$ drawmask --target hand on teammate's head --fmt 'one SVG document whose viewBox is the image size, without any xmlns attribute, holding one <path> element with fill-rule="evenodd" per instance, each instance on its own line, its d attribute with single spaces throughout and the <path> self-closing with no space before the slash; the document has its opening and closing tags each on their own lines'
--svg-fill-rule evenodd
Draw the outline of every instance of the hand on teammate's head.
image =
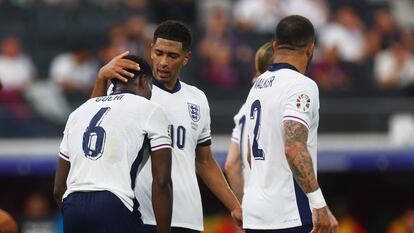
<svg viewBox="0 0 414 233">
<path fill-rule="evenodd" d="M 127 69 L 139 71 L 141 69 L 140 68 L 139 64 L 135 63 L 135 62 L 128 59 L 123 59 L 123 57 L 127 56 L 129 53 L 129 51 L 126 51 L 121 54 L 113 58 L 110 62 L 105 65 L 100 69 L 98 74 L 98 78 L 106 80 L 117 79 L 123 82 L 127 82 L 129 80 L 126 78 L 130 78 L 134 77 L 134 74 L 125 70 Z"/>
</svg>

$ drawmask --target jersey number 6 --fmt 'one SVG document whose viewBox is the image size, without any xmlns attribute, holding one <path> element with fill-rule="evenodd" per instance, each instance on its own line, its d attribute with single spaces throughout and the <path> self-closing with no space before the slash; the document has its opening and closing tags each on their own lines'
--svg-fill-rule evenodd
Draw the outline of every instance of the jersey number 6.
<svg viewBox="0 0 414 233">
<path fill-rule="evenodd" d="M 104 107 L 99 110 L 94 116 L 91 120 L 83 135 L 83 139 L 82 146 L 85 156 L 90 159 L 95 160 L 99 159 L 101 157 L 104 150 L 106 134 L 105 130 L 100 125 L 102 121 L 104 116 L 109 112 L 110 108 L 108 107 Z"/>
</svg>

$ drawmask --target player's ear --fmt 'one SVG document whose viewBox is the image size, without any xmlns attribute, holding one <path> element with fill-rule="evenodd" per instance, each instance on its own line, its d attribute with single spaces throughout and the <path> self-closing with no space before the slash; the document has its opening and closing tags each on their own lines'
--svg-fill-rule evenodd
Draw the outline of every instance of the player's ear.
<svg viewBox="0 0 414 233">
<path fill-rule="evenodd" d="M 272 43 L 273 51 L 276 51 L 277 47 L 278 46 L 276 41 L 274 39 Z M 275 52 L 275 54 L 276 54 L 276 53 Z"/>
<path fill-rule="evenodd" d="M 154 59 L 153 55 L 154 53 L 154 44 L 155 43 L 151 42 L 150 47 L 150 55 L 151 59 Z"/>
<path fill-rule="evenodd" d="M 185 53 L 183 65 L 186 65 L 189 61 L 192 56 L 192 52 L 190 51 L 189 51 Z"/>
<path fill-rule="evenodd" d="M 306 47 L 306 55 L 308 58 L 312 56 L 313 54 L 314 48 L 314 44 L 313 42 L 309 42 L 307 46 Z"/>
<path fill-rule="evenodd" d="M 147 86 L 148 85 L 147 83 L 148 81 L 144 74 L 141 74 L 137 77 L 138 81 L 138 85 L 140 90 L 144 90 Z"/>
</svg>

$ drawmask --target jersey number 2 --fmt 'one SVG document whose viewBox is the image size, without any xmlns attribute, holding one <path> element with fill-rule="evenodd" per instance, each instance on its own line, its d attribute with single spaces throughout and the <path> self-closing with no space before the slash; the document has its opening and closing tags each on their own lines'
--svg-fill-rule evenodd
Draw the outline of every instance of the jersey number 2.
<svg viewBox="0 0 414 233">
<path fill-rule="evenodd" d="M 99 110 L 93 117 L 90 122 L 83 135 L 83 139 L 82 146 L 85 156 L 90 159 L 95 160 L 99 159 L 101 157 L 104 150 L 106 135 L 104 128 L 100 126 L 104 116 L 109 112 L 110 108 L 108 107 L 104 107 Z"/>
<path fill-rule="evenodd" d="M 265 155 L 264 150 L 259 148 L 258 139 L 259 139 L 261 123 L 261 104 L 259 100 L 255 100 L 252 104 L 250 114 L 250 119 L 254 120 L 255 119 L 257 120 L 256 121 L 253 134 L 254 134 L 254 136 L 252 146 L 252 153 L 255 160 L 263 160 L 265 159 Z"/>
</svg>

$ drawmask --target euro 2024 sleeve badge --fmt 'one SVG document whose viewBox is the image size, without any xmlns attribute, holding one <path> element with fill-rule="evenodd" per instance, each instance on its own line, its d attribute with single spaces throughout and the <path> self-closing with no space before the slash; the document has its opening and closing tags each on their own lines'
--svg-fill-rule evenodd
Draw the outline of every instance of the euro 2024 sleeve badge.
<svg viewBox="0 0 414 233">
<path fill-rule="evenodd" d="M 305 94 L 300 94 L 302 95 L 299 95 L 296 101 L 296 103 L 297 109 L 303 112 L 308 112 L 310 108 L 310 105 L 311 101 L 309 96 Z"/>
</svg>

